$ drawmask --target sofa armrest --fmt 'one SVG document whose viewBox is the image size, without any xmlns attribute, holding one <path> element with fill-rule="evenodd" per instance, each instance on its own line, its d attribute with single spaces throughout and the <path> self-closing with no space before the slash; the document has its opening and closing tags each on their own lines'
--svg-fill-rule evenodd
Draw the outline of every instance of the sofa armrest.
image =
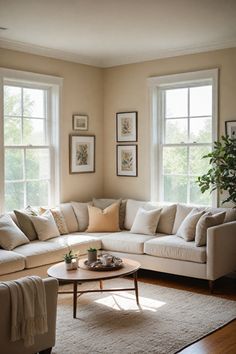
<svg viewBox="0 0 236 354">
<path fill-rule="evenodd" d="M 235 222 L 231 222 L 212 227 L 207 230 L 207 278 L 210 280 L 214 280 L 218 278 L 236 270 L 236 220 Z"/>
</svg>

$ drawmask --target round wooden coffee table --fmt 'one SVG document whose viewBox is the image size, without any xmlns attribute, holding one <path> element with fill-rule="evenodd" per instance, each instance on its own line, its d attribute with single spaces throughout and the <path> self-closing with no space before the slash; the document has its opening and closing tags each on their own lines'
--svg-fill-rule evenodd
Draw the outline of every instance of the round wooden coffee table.
<svg viewBox="0 0 236 354">
<path fill-rule="evenodd" d="M 59 280 L 59 282 L 69 283 L 73 283 L 73 291 L 61 291 L 57 293 L 62 294 L 66 294 L 73 293 L 73 317 L 76 318 L 77 306 L 77 297 L 85 293 L 98 292 L 130 291 L 135 291 L 137 305 L 139 305 L 138 292 L 138 287 L 137 272 L 140 267 L 140 263 L 129 259 L 123 259 L 123 265 L 124 265 L 121 269 L 109 271 L 94 271 L 86 269 L 84 265 L 86 258 L 79 260 L 79 268 L 75 270 L 66 270 L 64 262 L 61 262 L 52 266 L 48 269 L 47 273 L 49 277 L 53 277 Z M 103 289 L 103 281 L 109 279 L 120 278 L 128 275 L 133 275 L 134 287 L 128 288 Z M 99 281 L 100 285 L 99 289 L 78 291 L 77 287 L 78 283 L 89 282 L 93 281 Z"/>
</svg>

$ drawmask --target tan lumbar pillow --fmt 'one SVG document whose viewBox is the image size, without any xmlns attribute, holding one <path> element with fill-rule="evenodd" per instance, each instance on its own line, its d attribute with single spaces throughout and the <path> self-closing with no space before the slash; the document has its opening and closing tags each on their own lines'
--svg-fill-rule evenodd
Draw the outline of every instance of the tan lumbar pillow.
<svg viewBox="0 0 236 354">
<path fill-rule="evenodd" d="M 186 217 L 181 224 L 177 231 L 176 235 L 183 238 L 187 241 L 193 241 L 195 238 L 196 226 L 199 220 L 204 213 L 204 211 L 197 211 L 197 209 L 193 209 Z"/>
<path fill-rule="evenodd" d="M 132 233 L 139 233 L 149 235 L 155 235 L 156 231 L 157 225 L 159 221 L 162 209 L 146 210 L 142 208 L 139 208 L 134 220 L 134 222 L 130 231 Z"/>
<path fill-rule="evenodd" d="M 196 226 L 196 229 L 195 244 L 197 247 L 206 245 L 207 237 L 207 229 L 210 227 L 216 226 L 222 224 L 223 224 L 225 218 L 226 212 L 221 212 L 213 215 L 209 212 L 205 214 L 199 219 L 199 220 Z"/>
<path fill-rule="evenodd" d="M 40 216 L 31 216 L 31 219 L 37 232 L 38 238 L 41 241 L 45 241 L 51 238 L 55 237 L 60 236 L 60 233 L 55 222 L 52 214 L 50 210 L 48 210 Z"/>
<path fill-rule="evenodd" d="M 12 250 L 16 247 L 24 244 L 29 243 L 29 240 L 21 230 L 16 225 L 8 214 L 4 214 L 0 216 L 0 247 L 1 247 L 6 250 Z"/>
<path fill-rule="evenodd" d="M 102 209 L 89 205 L 88 204 L 89 223 L 88 227 L 87 232 L 113 232 L 120 231 L 119 224 L 119 214 L 120 202 L 113 204 L 102 210 Z"/>
</svg>

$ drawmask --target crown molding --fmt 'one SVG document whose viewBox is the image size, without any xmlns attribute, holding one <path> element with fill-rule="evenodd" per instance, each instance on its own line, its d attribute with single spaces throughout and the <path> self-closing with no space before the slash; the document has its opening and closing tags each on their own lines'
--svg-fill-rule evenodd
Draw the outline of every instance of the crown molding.
<svg viewBox="0 0 236 354">
<path fill-rule="evenodd" d="M 3 48 L 33 54 L 39 55 L 51 58 L 73 62 L 86 65 L 94 66 L 102 68 L 106 68 L 128 64 L 138 63 L 146 61 L 152 61 L 157 59 L 161 59 L 193 54 L 236 47 L 236 39 L 220 42 L 211 43 L 210 45 L 202 45 L 198 46 L 186 47 L 171 50 L 156 51 L 148 54 L 146 53 L 142 55 L 130 55 L 112 58 L 108 59 L 92 57 L 55 49 L 29 44 L 22 42 L 5 39 L 0 39 L 0 48 Z"/>
</svg>

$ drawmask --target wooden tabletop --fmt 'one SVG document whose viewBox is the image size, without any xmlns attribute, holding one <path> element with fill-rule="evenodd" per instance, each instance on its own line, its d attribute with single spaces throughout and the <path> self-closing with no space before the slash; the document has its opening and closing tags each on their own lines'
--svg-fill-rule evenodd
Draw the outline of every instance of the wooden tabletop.
<svg viewBox="0 0 236 354">
<path fill-rule="evenodd" d="M 135 273 L 141 266 L 139 262 L 133 260 L 127 259 L 123 259 L 123 263 L 124 265 L 121 269 L 109 271 L 92 271 L 84 268 L 84 261 L 87 259 L 85 258 L 79 260 L 80 267 L 75 270 L 66 270 L 65 262 L 61 262 L 50 267 L 47 272 L 48 276 L 53 277 L 59 280 L 70 281 L 82 281 L 80 282 L 88 281 L 101 280 L 110 279 L 127 275 Z"/>
</svg>

